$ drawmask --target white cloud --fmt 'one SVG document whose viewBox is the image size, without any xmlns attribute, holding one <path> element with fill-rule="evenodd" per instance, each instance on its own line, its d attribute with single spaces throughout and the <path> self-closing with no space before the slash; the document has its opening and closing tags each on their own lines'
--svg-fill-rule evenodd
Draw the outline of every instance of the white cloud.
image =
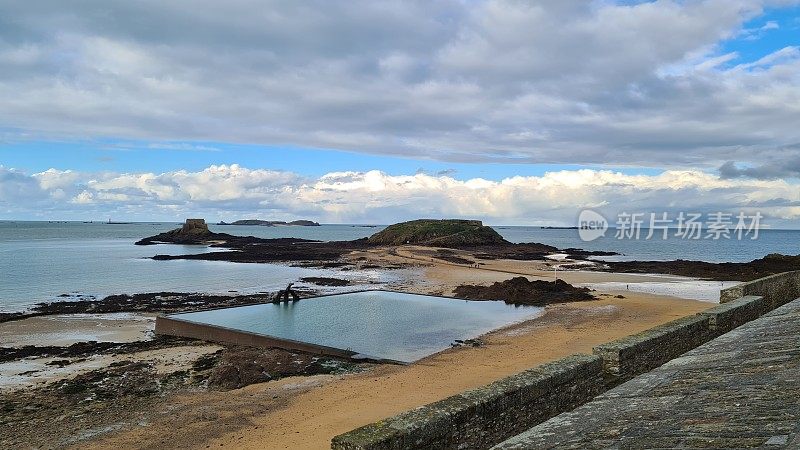
<svg viewBox="0 0 800 450">
<path fill-rule="evenodd" d="M 674 170 L 655 175 L 631 175 L 605 170 L 564 170 L 528 177 L 517 176 L 495 181 L 477 178 L 461 180 L 447 175 L 389 175 L 381 171 L 329 173 L 313 180 L 286 172 L 222 165 L 195 172 L 181 171 L 162 173 L 108 173 L 96 174 L 56 170 L 30 175 L 18 171 L 0 168 L 0 200 L 9 218 L 34 216 L 45 210 L 49 216 L 87 219 L 110 216 L 146 220 L 162 219 L 179 220 L 189 216 L 199 216 L 214 220 L 248 217 L 277 218 L 309 218 L 326 222 L 356 222 L 383 223 L 422 217 L 475 217 L 497 224 L 572 224 L 580 208 L 598 208 L 609 214 L 616 214 L 622 210 L 646 212 L 677 211 L 759 211 L 777 221 L 800 219 L 800 188 L 783 180 L 724 179 L 705 172 Z M 40 181 L 47 178 L 46 188 Z"/>
<path fill-rule="evenodd" d="M 754 62 L 726 68 L 736 55 L 716 53 L 722 40 L 740 38 L 743 24 L 761 14 L 764 8 L 791 5 L 797 1 L 711 0 L 618 3 L 602 0 L 529 1 L 499 0 L 376 1 L 328 2 L 231 1 L 115 2 L 89 0 L 78 6 L 61 2 L 4 2 L 0 10 L 0 129 L 15 129 L 27 136 L 132 139 L 166 142 L 160 146 L 194 151 L 191 141 L 286 144 L 458 161 L 501 161 L 715 168 L 727 161 L 779 163 L 773 151 L 799 142 L 800 57 L 793 46 Z M 760 34 L 775 27 L 768 22 Z"/>
<path fill-rule="evenodd" d="M 82 191 L 77 195 L 70 200 L 70 203 L 81 205 L 91 204 L 95 203 L 94 194 L 88 191 Z"/>
<path fill-rule="evenodd" d="M 787 46 L 765 56 L 753 62 L 737 66 L 735 69 L 767 68 L 769 68 L 776 64 L 785 63 L 796 63 L 800 58 L 800 47 L 794 46 Z"/>
</svg>

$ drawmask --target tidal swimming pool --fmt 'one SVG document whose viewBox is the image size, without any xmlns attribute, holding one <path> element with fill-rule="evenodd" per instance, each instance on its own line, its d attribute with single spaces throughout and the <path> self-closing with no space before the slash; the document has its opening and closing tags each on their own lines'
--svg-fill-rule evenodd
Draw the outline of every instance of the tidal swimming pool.
<svg viewBox="0 0 800 450">
<path fill-rule="evenodd" d="M 262 304 L 169 315 L 172 319 L 224 328 L 288 340 L 352 351 L 372 358 L 411 362 L 447 348 L 456 340 L 470 339 L 503 326 L 529 319 L 541 314 L 544 309 L 536 307 L 508 305 L 501 301 L 473 301 L 387 291 L 361 291 L 304 299 L 299 301 L 280 304 Z"/>
</svg>

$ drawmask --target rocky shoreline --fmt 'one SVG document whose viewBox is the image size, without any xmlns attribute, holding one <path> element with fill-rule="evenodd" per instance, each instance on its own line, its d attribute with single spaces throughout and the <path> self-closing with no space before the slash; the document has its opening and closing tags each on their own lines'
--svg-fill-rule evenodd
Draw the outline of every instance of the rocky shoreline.
<svg viewBox="0 0 800 450">
<path fill-rule="evenodd" d="M 642 261 L 620 262 L 607 262 L 600 266 L 588 269 L 620 273 L 663 274 L 675 275 L 715 281 L 750 281 L 779 273 L 800 270 L 800 255 L 792 256 L 777 254 L 771 254 L 762 258 L 743 263 L 712 263 L 701 261 L 675 260 L 671 261 Z"/>
<path fill-rule="evenodd" d="M 340 260 L 350 252 L 389 247 L 407 243 L 430 247 L 436 258 L 450 263 L 467 265 L 478 264 L 480 260 L 497 260 L 502 259 L 528 261 L 543 260 L 556 254 L 566 254 L 572 260 L 593 262 L 573 267 L 583 270 L 629 273 L 678 275 L 718 281 L 748 281 L 777 273 L 800 269 L 800 256 L 771 255 L 745 263 L 716 263 L 680 260 L 668 261 L 639 261 L 617 262 L 590 261 L 591 257 L 614 256 L 619 253 L 608 251 L 591 251 L 575 248 L 562 249 L 541 243 L 509 243 L 478 221 L 437 221 L 427 220 L 406 222 L 388 227 L 372 237 L 349 241 L 335 241 L 325 242 L 293 238 L 265 239 L 210 232 L 202 220 L 188 221 L 183 228 L 139 240 L 138 245 L 152 245 L 160 243 L 199 244 L 228 249 L 227 251 L 182 255 L 154 255 L 154 260 L 200 260 L 254 263 L 282 262 L 319 267 L 333 267 L 348 265 Z M 444 235 L 437 235 L 436 230 L 444 229 Z M 457 249 L 462 255 L 452 254 Z M 565 269 L 574 268 L 566 264 Z"/>
<path fill-rule="evenodd" d="M 0 347 L 0 363 L 35 357 L 40 358 L 44 357 L 63 358 L 84 358 L 95 355 L 111 355 L 128 354 L 143 351 L 153 350 L 193 344 L 197 340 L 168 336 L 155 336 L 154 339 L 122 343 L 116 342 L 83 341 L 67 346 L 35 346 L 31 345 L 18 347 Z M 71 364 L 73 361 L 65 360 L 57 364 L 61 367 Z"/>
<path fill-rule="evenodd" d="M 489 227 L 483 226 L 477 221 L 411 221 L 400 225 L 412 223 L 411 230 L 401 227 L 395 229 L 391 226 L 371 237 L 348 241 L 321 241 L 293 238 L 264 239 L 251 236 L 236 236 L 224 233 L 212 233 L 201 219 L 189 219 L 182 228 L 144 238 L 136 242 L 137 245 L 175 244 L 188 245 L 206 245 L 229 250 L 208 253 L 179 255 L 154 255 L 153 260 L 199 260 L 253 263 L 285 262 L 289 263 L 312 262 L 337 263 L 345 255 L 351 252 L 385 247 L 391 243 L 403 242 L 438 248 L 443 255 L 451 248 L 472 253 L 476 259 L 491 259 L 538 260 L 552 254 L 568 252 L 574 259 L 583 259 L 593 256 L 610 256 L 618 253 L 601 251 L 589 251 L 572 248 L 564 250 L 548 245 L 536 243 L 511 243 L 503 239 Z M 437 235 L 429 228 L 434 225 L 445 228 L 454 234 Z M 421 226 L 415 222 L 424 222 Z"/>
<path fill-rule="evenodd" d="M 203 345 L 187 341 L 157 341 L 100 350 L 94 345 L 96 351 L 122 353 L 130 350 L 131 359 L 124 359 L 107 366 L 38 387 L 9 391 L 0 391 L 0 448 L 47 448 L 73 445 L 91 437 L 93 433 L 101 433 L 120 426 L 130 426 L 147 420 L 162 405 L 179 394 L 201 391 L 224 391 L 292 376 L 353 373 L 366 370 L 369 364 L 346 361 L 330 357 L 323 357 L 277 349 L 258 349 L 230 346 L 198 358 L 188 366 L 165 371 L 149 360 L 135 358 L 134 352 L 162 345 Z M 54 355 L 60 357 L 79 357 L 86 354 L 90 346 L 84 345 L 74 351 L 68 349 Z M 69 359 L 55 362 L 70 364 Z"/>
<path fill-rule="evenodd" d="M 160 292 L 150 293 L 110 295 L 102 299 L 82 299 L 40 303 L 24 312 L 0 313 L 0 323 L 40 316 L 63 314 L 90 314 L 132 312 L 145 313 L 167 313 L 182 312 L 212 308 L 219 308 L 273 302 L 276 298 L 277 293 L 265 293 L 234 295 L 221 295 L 194 293 Z M 292 288 L 302 296 L 311 296 L 317 293 L 314 289 Z"/>
</svg>

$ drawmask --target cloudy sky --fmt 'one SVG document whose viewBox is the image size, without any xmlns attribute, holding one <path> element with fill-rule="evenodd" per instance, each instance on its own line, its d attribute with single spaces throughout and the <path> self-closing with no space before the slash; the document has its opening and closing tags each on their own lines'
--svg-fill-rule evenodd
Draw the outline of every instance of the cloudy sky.
<svg viewBox="0 0 800 450">
<path fill-rule="evenodd" d="M 415 217 L 474 217 L 496 224 L 572 225 L 580 209 L 590 207 L 612 214 L 622 211 L 761 211 L 777 226 L 800 227 L 800 1 L 778 0 L 591 1 L 587 0 L 301 1 L 25 1 L 0 0 L 0 219 L 61 219 L 178 220 L 191 215 L 215 220 L 254 217 L 281 219 L 308 218 L 327 222 L 380 223 Z"/>
</svg>

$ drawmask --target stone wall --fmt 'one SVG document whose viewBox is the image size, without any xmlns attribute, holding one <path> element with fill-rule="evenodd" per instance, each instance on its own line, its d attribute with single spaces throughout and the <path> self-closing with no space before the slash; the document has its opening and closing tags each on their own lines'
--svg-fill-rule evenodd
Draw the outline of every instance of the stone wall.
<svg viewBox="0 0 800 450">
<path fill-rule="evenodd" d="M 715 337 L 726 333 L 745 323 L 754 320 L 769 311 L 770 305 L 763 296 L 747 296 L 713 307 L 699 314 L 709 317 L 709 332 Z"/>
<path fill-rule="evenodd" d="M 603 365 L 609 386 L 613 386 L 654 368 L 708 341 L 713 337 L 709 329 L 710 317 L 703 315 L 696 315 L 676 320 L 630 336 L 595 347 L 594 353 L 603 358 Z"/>
<path fill-rule="evenodd" d="M 501 380 L 481 388 L 465 392 L 335 437 L 332 441 L 332 449 L 342 450 L 423 449 L 448 449 L 487 448 L 562 412 L 568 411 L 597 395 L 632 377 L 647 372 L 800 296 L 800 271 L 775 275 L 727 289 L 721 292 L 721 304 L 696 315 L 676 320 L 594 348 L 594 356 L 576 355 L 541 366 Z"/>
<path fill-rule="evenodd" d="M 332 449 L 345 450 L 362 449 L 366 450 L 422 448 L 450 449 L 487 448 L 562 412 L 570 410 L 586 402 L 604 390 L 601 358 L 589 355 L 574 355 L 497 381 L 486 386 L 465 392 L 376 423 L 371 424 L 334 438 L 332 442 Z"/>
<path fill-rule="evenodd" d="M 800 297 L 800 271 L 793 271 L 774 275 L 752 281 L 739 284 L 730 288 L 722 290 L 720 294 L 720 303 L 726 303 L 747 296 L 763 296 L 770 305 L 769 310 L 774 309 L 788 302 Z"/>
<path fill-rule="evenodd" d="M 181 233 L 198 234 L 204 234 L 209 232 L 208 227 L 204 219 L 186 219 L 186 220 L 181 229 Z"/>
</svg>

